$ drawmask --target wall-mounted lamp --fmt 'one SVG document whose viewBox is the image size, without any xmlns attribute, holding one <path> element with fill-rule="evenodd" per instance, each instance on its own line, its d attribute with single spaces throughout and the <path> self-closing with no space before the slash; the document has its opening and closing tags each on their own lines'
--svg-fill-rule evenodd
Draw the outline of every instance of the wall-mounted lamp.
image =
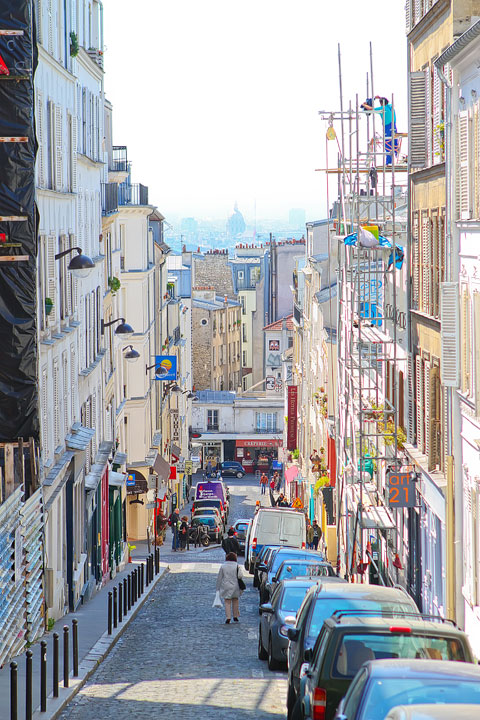
<svg viewBox="0 0 480 720">
<path fill-rule="evenodd" d="M 125 350 L 129 351 L 124 354 L 124 358 L 128 361 L 131 362 L 135 362 L 140 356 L 140 354 L 134 349 L 132 345 L 129 345 L 124 348 L 123 349 L 123 353 Z"/>
<path fill-rule="evenodd" d="M 76 250 L 78 254 L 72 258 L 67 268 L 76 278 L 84 278 L 88 276 L 95 265 L 91 258 L 85 255 L 80 247 L 74 247 L 63 251 L 55 255 L 55 260 L 58 260 Z"/>
<path fill-rule="evenodd" d="M 150 369 L 155 368 L 155 374 L 160 376 L 168 374 L 169 370 L 164 367 L 164 366 L 155 364 L 153 364 L 149 366 L 145 365 L 145 371 L 147 375 Z"/>
<path fill-rule="evenodd" d="M 118 318 L 107 323 L 102 320 L 101 325 L 101 334 L 104 335 L 104 329 L 112 325 L 117 322 L 121 322 L 115 330 L 115 335 L 120 335 L 124 338 L 130 337 L 134 332 L 133 328 L 127 323 L 126 324 L 125 318 Z"/>
</svg>

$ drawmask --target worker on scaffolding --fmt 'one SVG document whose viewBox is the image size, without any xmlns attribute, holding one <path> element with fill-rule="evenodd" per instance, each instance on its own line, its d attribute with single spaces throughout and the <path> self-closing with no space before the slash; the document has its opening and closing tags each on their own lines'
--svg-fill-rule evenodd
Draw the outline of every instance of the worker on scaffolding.
<svg viewBox="0 0 480 720">
<path fill-rule="evenodd" d="M 361 106 L 364 110 L 379 113 L 382 117 L 384 132 L 384 138 L 386 154 L 386 166 L 392 166 L 392 128 L 395 135 L 397 133 L 396 122 L 396 116 L 392 106 L 386 97 L 379 96 L 375 96 L 374 101 L 369 97 Z M 398 151 L 398 139 L 394 138 L 394 147 L 395 157 L 397 157 Z M 380 105 L 376 107 L 374 103 L 375 99 L 379 101 Z"/>
</svg>

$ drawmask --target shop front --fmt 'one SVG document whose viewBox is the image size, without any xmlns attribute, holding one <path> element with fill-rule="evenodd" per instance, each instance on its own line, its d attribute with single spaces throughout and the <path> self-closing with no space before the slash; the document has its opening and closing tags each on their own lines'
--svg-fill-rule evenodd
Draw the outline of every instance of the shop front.
<svg viewBox="0 0 480 720">
<path fill-rule="evenodd" d="M 147 478 L 148 468 L 142 467 L 141 469 L 129 467 L 127 471 L 126 487 L 127 493 L 126 521 L 127 529 L 127 540 L 146 540 L 149 521 L 147 505 L 147 495 L 148 485 Z"/>
<path fill-rule="evenodd" d="M 257 471 L 264 472 L 269 472 L 272 468 L 274 461 L 278 461 L 278 452 L 283 443 L 281 438 L 270 439 L 266 438 L 258 438 L 253 439 L 237 439 L 235 443 L 235 459 L 242 464 L 246 472 L 253 473 Z"/>
</svg>

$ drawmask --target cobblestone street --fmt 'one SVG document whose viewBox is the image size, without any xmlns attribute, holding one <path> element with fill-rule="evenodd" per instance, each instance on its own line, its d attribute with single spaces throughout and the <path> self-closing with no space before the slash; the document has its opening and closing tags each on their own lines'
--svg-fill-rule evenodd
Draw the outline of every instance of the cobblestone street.
<svg viewBox="0 0 480 720">
<path fill-rule="evenodd" d="M 170 572 L 158 585 L 150 598 L 104 662 L 64 712 L 62 718 L 71 720 L 176 717 L 186 720 L 204 718 L 265 719 L 284 716 L 285 711 L 286 673 L 270 673 L 265 664 L 257 659 L 258 593 L 252 586 L 251 576 L 247 576 L 247 589 L 240 600 L 240 624 L 224 625 L 224 611 L 212 608 L 217 571 L 224 556 L 222 549 L 217 547 L 193 555 L 164 552 L 161 560 L 170 564 Z M 231 481 L 232 505 L 229 522 L 241 517 L 250 517 L 259 492 L 258 487 L 246 485 L 244 481 Z"/>
</svg>

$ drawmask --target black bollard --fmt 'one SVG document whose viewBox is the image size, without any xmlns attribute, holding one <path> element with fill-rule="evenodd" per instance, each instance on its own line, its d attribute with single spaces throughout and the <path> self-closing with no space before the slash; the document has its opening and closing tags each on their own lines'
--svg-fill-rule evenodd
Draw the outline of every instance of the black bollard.
<svg viewBox="0 0 480 720">
<path fill-rule="evenodd" d="M 32 704 L 32 692 L 33 674 L 32 651 L 27 649 L 26 656 L 26 693 L 25 716 L 26 720 L 31 720 L 33 707 Z"/>
<path fill-rule="evenodd" d="M 40 651 L 40 698 L 41 712 L 47 712 L 47 644 L 45 641 L 41 641 L 40 646 L 41 650 Z"/>
<path fill-rule="evenodd" d="M 117 587 L 114 587 L 113 592 L 113 627 L 117 629 L 117 610 L 118 606 Z"/>
<path fill-rule="evenodd" d="M 13 661 L 10 664 L 10 720 L 17 720 L 18 716 L 18 668 L 17 663 Z"/>
<path fill-rule="evenodd" d="M 150 581 L 149 578 L 149 555 L 146 559 L 145 564 L 145 587 L 148 587 Z"/>
<path fill-rule="evenodd" d="M 69 688 L 69 628 L 66 624 L 63 628 L 63 638 L 64 642 L 63 653 L 63 682 L 64 688 Z"/>
<path fill-rule="evenodd" d="M 135 604 L 137 600 L 137 591 L 138 587 L 137 582 L 137 570 L 135 569 L 132 574 L 132 598 L 133 604 Z"/>
<path fill-rule="evenodd" d="M 128 606 L 128 611 L 130 611 L 131 607 L 131 580 L 130 573 L 127 577 L 127 586 Z"/>
<path fill-rule="evenodd" d="M 112 593 L 110 590 L 108 593 L 108 600 L 107 621 L 107 631 L 110 636 L 112 633 L 112 609 L 113 611 L 112 604 Z"/>
<path fill-rule="evenodd" d="M 158 574 L 159 572 L 159 563 L 160 559 L 159 554 L 159 549 L 157 548 L 155 548 L 155 574 Z"/>
<path fill-rule="evenodd" d="M 151 579 L 153 582 L 155 572 L 154 569 L 154 553 L 152 553 L 150 559 L 150 565 Z"/>
<path fill-rule="evenodd" d="M 120 582 L 118 588 L 118 622 L 120 623 L 122 622 L 123 602 L 123 584 L 124 583 Z"/>
<path fill-rule="evenodd" d="M 59 694 L 59 635 L 55 632 L 53 635 L 53 697 L 58 698 Z"/>
<path fill-rule="evenodd" d="M 140 586 L 141 590 L 140 594 L 143 595 L 144 590 L 145 574 L 145 568 L 144 563 L 141 563 L 140 568 Z"/>
<path fill-rule="evenodd" d="M 140 598 L 142 594 L 142 582 L 141 563 L 137 569 L 137 597 Z"/>
<path fill-rule="evenodd" d="M 125 576 L 123 579 L 123 615 L 126 616 L 127 614 L 127 605 L 128 601 L 127 588 L 127 579 Z"/>
<path fill-rule="evenodd" d="M 72 623 L 72 632 L 73 654 L 73 677 L 78 677 L 79 672 L 78 671 L 78 620 L 73 618 Z"/>
</svg>

